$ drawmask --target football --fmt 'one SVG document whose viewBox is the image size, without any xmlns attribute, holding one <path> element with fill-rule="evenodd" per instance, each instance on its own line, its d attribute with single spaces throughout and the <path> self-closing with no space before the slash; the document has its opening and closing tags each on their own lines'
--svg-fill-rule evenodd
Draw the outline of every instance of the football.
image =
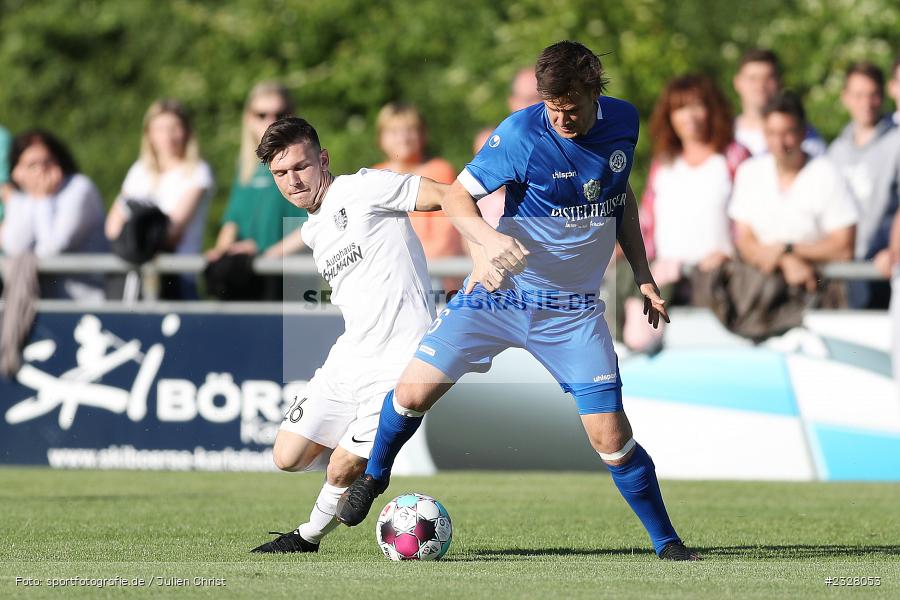
<svg viewBox="0 0 900 600">
<path fill-rule="evenodd" d="M 452 535 L 452 528 L 450 516 L 442 504 L 432 497 L 417 493 L 409 493 L 394 498 L 382 510 L 376 523 L 376 539 L 384 555 L 393 561 L 410 560 L 436 560 L 444 556 L 450 546 Z"/>
</svg>

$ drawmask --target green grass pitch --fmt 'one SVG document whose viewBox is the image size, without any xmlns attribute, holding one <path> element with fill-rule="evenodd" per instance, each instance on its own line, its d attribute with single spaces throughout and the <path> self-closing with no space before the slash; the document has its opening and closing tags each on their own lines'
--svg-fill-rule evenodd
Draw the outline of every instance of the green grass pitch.
<svg viewBox="0 0 900 600">
<path fill-rule="evenodd" d="M 376 506 L 407 490 L 434 495 L 446 505 L 454 522 L 454 540 L 446 559 L 431 563 L 391 563 L 381 556 L 374 539 L 375 512 L 357 529 L 337 529 L 314 555 L 250 555 L 248 549 L 268 539 L 267 530 L 288 531 L 304 520 L 322 481 L 320 474 L 106 472 L 0 468 L 0 597 L 60 597 L 61 591 L 48 588 L 48 579 L 143 578 L 149 588 L 68 586 L 62 595 L 89 598 L 226 596 L 248 598 L 491 598 L 813 598 L 842 596 L 851 591 L 824 584 L 827 577 L 879 577 L 881 584 L 852 590 L 868 598 L 900 598 L 900 484 L 842 484 L 662 481 L 662 486 L 673 521 L 690 546 L 700 549 L 705 560 L 699 563 L 664 563 L 651 554 L 645 533 L 605 474 L 455 472 L 428 478 L 397 478 Z M 161 587 L 159 577 L 189 580 L 184 587 Z M 224 586 L 193 584 L 194 577 L 224 580 Z M 42 581 L 42 586 L 26 586 L 16 577 Z"/>
</svg>

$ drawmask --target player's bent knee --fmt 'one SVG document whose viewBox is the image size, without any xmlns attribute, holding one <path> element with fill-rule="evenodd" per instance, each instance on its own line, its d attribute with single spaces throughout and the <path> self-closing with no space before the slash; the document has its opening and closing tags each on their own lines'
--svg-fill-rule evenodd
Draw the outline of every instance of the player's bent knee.
<svg viewBox="0 0 900 600">
<path fill-rule="evenodd" d="M 417 382 L 411 383 L 398 383 L 394 391 L 394 399 L 395 409 L 405 409 L 409 413 L 405 416 L 422 416 L 431 406 L 434 402 L 430 402 L 429 393 L 428 394 L 430 385 Z"/>
<path fill-rule="evenodd" d="M 283 449 L 273 448 L 273 460 L 277 468 L 281 470 L 291 472 L 303 470 L 307 465 L 302 463 L 299 456 L 295 453 L 287 451 Z"/>
<path fill-rule="evenodd" d="M 273 461 L 277 468 L 284 471 L 293 472 L 307 470 L 316 460 L 325 448 L 298 435 L 284 432 L 279 432 L 273 447 Z"/>
</svg>

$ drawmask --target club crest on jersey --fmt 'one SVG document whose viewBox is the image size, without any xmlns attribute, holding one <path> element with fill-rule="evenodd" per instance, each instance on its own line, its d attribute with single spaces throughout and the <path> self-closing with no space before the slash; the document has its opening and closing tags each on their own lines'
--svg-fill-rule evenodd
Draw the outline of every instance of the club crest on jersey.
<svg viewBox="0 0 900 600">
<path fill-rule="evenodd" d="M 333 215 L 335 227 L 340 231 L 345 231 L 348 221 L 347 211 L 344 207 L 337 212 Z"/>
<path fill-rule="evenodd" d="M 591 179 L 583 185 L 583 191 L 585 196 L 588 201 L 594 201 L 598 199 L 603 188 L 601 183 L 597 180 Z"/>
<path fill-rule="evenodd" d="M 627 158 L 625 154 L 622 150 L 617 150 L 612 153 L 609 159 L 608 163 L 610 167 L 613 172 L 618 173 L 622 171 L 626 167 L 627 163 Z"/>
</svg>

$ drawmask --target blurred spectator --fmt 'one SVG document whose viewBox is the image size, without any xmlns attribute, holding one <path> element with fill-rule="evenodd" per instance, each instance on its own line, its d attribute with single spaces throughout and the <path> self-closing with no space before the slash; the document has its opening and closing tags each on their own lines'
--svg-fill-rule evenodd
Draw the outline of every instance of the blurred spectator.
<svg viewBox="0 0 900 600">
<path fill-rule="evenodd" d="M 225 257 L 226 264 L 235 255 L 262 255 L 272 258 L 278 258 L 300 251 L 304 246 L 298 228 L 307 217 L 307 212 L 286 202 L 279 191 L 268 168 L 257 159 L 255 151 L 268 126 L 278 119 L 294 114 L 294 106 L 287 89 L 280 83 L 271 81 L 258 83 L 250 92 L 244 107 L 238 169 L 215 246 L 205 254 L 210 262 L 219 262 Z M 236 299 L 251 299 L 282 300 L 281 276 L 264 277 L 264 283 Z M 224 263 L 216 271 L 227 278 L 230 270 Z"/>
<path fill-rule="evenodd" d="M 140 156 L 128 171 L 119 196 L 113 205 L 106 222 L 106 236 L 112 240 L 119 236 L 130 214 L 125 200 L 157 207 L 171 220 L 164 248 L 178 254 L 200 254 L 208 205 L 214 191 L 214 179 L 209 165 L 201 159 L 198 144 L 186 111 L 179 101 L 168 99 L 153 102 L 144 117 Z M 197 297 L 196 280 L 192 275 L 165 279 L 160 296 L 167 299 L 193 299 Z"/>
<path fill-rule="evenodd" d="M 511 86 L 510 96 L 508 98 L 508 106 L 511 113 L 525 108 L 534 104 L 542 102 L 542 99 L 537 91 L 537 82 L 534 67 L 527 67 L 519 70 L 516 74 Z"/>
<path fill-rule="evenodd" d="M 4 127 L 0 126 L 0 237 L 2 237 L 2 224 L 5 207 L 11 187 L 9 183 L 9 148 L 11 140 L 10 134 Z M 0 281 L 0 293 L 2 293 L 3 287 L 2 281 Z"/>
<path fill-rule="evenodd" d="M 889 247 L 890 264 L 885 275 L 889 276 L 892 292 L 890 300 L 889 313 L 892 323 L 892 368 L 895 380 L 898 385 L 898 398 L 900 398 L 900 210 L 894 217 L 891 230 Z"/>
<path fill-rule="evenodd" d="M 10 169 L 9 160 L 9 156 L 11 140 L 11 136 L 8 130 L 2 126 L 0 126 L 0 185 L 6 185 L 9 181 Z"/>
<path fill-rule="evenodd" d="M 747 160 L 737 171 L 729 214 L 736 224 L 736 245 L 742 260 L 765 274 L 780 271 L 788 285 L 801 287 L 812 293 L 817 287 L 816 264 L 830 261 L 850 259 L 853 255 L 854 234 L 858 213 L 851 194 L 838 169 L 827 157 L 811 157 L 803 150 L 802 143 L 806 129 L 805 115 L 800 98 L 791 93 L 779 93 L 763 109 L 765 136 L 770 154 Z"/>
<path fill-rule="evenodd" d="M 397 103 L 388 103 L 378 114 L 376 125 L 379 146 L 388 160 L 377 164 L 373 168 L 390 170 L 400 173 L 412 173 L 430 178 L 441 183 L 451 184 L 456 178 L 456 171 L 449 162 L 441 158 L 426 158 L 427 131 L 424 119 L 414 106 Z M 461 236 L 441 210 L 427 213 L 416 213 L 410 220 L 422 244 L 427 260 L 463 255 L 463 244 Z M 443 281 L 443 290 L 448 291 L 458 289 L 463 280 L 448 278 Z"/>
<path fill-rule="evenodd" d="M 51 134 L 40 130 L 31 130 L 18 135 L 13 139 L 10 155 L 12 190 L 9 195 L 2 234 L 2 246 L 4 253 L 13 256 L 31 252 L 38 257 L 54 256 L 65 253 L 98 253 L 108 251 L 108 246 L 103 235 L 104 209 L 99 191 L 88 177 L 79 173 L 75 161 L 66 146 Z M 68 298 L 82 300 L 103 300 L 103 280 L 97 277 L 67 277 L 41 276 L 41 296 L 52 298 Z"/>
<path fill-rule="evenodd" d="M 900 181 L 900 132 L 889 115 L 883 113 L 884 93 L 884 75 L 878 67 L 870 63 L 855 63 L 847 69 L 841 100 L 851 119 L 838 138 L 830 144 L 828 154 L 847 180 L 860 212 L 856 230 L 855 259 L 873 260 L 886 275 L 891 270 L 888 247 L 891 222 L 897 210 Z M 852 308 L 870 308 L 887 309 L 891 290 L 887 282 L 865 282 L 861 281 L 848 284 L 849 303 Z"/>
<path fill-rule="evenodd" d="M 525 67 L 518 71 L 511 85 L 507 102 L 510 113 L 517 111 L 543 101 L 537 90 L 537 82 L 534 67 Z M 477 202 L 478 206 L 485 220 L 496 228 L 504 211 L 505 193 L 506 188 L 502 187 Z M 484 128 L 477 133 L 473 142 L 473 154 L 477 154 L 487 141 L 493 132 L 493 128 Z"/>
<path fill-rule="evenodd" d="M 650 122 L 653 156 L 647 182 L 640 206 L 643 236 L 656 281 L 667 301 L 685 302 L 691 297 L 682 274 L 684 267 L 697 267 L 703 271 L 709 271 L 719 266 L 733 254 L 730 223 L 726 212 L 734 175 L 739 164 L 749 156 L 749 151 L 734 142 L 732 117 L 726 98 L 709 77 L 697 73 L 674 78 L 667 84 L 655 106 Z M 617 327 L 624 342 L 631 350 L 646 351 L 658 344 L 663 329 L 649 328 L 643 315 L 643 298 L 634 286 L 628 265 L 621 261 L 617 263 Z"/>
<path fill-rule="evenodd" d="M 900 125 L 900 56 L 899 54 L 893 63 L 891 73 L 891 78 L 888 85 L 888 93 L 894 102 L 894 112 L 892 115 L 892 120 L 895 125 Z"/>
<path fill-rule="evenodd" d="M 762 109 L 782 87 L 782 74 L 778 57 L 773 51 L 765 49 L 750 49 L 743 55 L 733 81 L 734 88 L 740 98 L 741 110 L 735 121 L 735 141 L 747 148 L 753 156 L 767 152 L 767 147 L 763 127 Z M 814 157 L 823 154 L 826 149 L 825 142 L 813 127 L 807 123 L 803 148 L 807 155 Z"/>
</svg>

